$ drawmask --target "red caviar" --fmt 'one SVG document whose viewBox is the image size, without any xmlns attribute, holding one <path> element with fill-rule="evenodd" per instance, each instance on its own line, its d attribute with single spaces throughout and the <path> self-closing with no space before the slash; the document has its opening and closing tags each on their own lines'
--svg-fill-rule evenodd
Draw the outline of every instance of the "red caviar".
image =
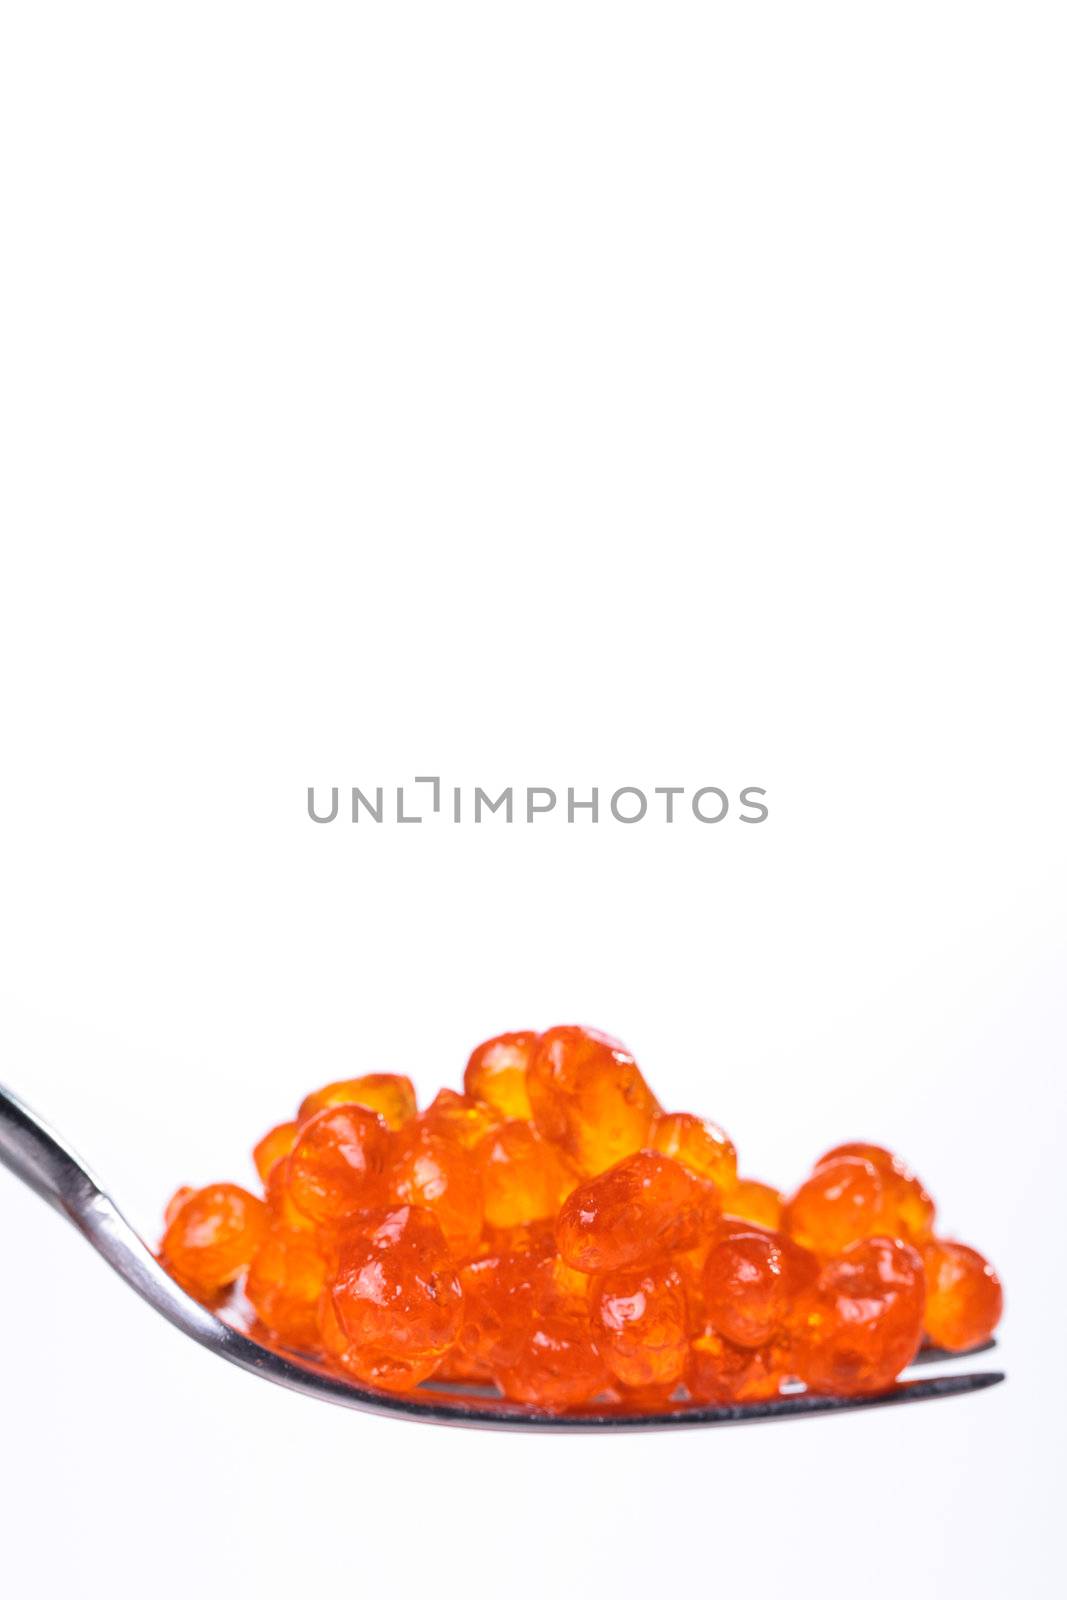
<svg viewBox="0 0 1067 1600">
<path fill-rule="evenodd" d="M 530 1120 L 532 1112 L 526 1085 L 526 1073 L 538 1042 L 538 1035 L 530 1031 L 503 1035 L 485 1042 L 472 1053 L 464 1073 L 464 1087 L 468 1096 L 491 1105 L 506 1119 Z"/>
<path fill-rule="evenodd" d="M 789 1200 L 769 1184 L 738 1175 L 735 1145 L 718 1126 L 686 1111 L 664 1114 L 629 1051 L 591 1028 L 567 1027 L 500 1034 L 472 1052 L 460 1091 L 446 1088 L 420 1113 L 411 1080 L 397 1073 L 372 1073 L 329 1084 L 305 1097 L 295 1117 L 271 1128 L 253 1150 L 263 1198 L 228 1183 L 178 1190 L 168 1206 L 160 1260 L 188 1291 L 211 1306 L 241 1289 L 256 1318 L 252 1331 L 361 1384 L 398 1392 L 426 1382 L 492 1384 L 512 1403 L 553 1411 L 607 1404 L 638 1412 L 687 1403 L 742 1406 L 803 1385 L 816 1393 L 865 1394 L 889 1387 L 925 1338 L 951 1351 L 986 1341 L 1000 1317 L 1003 1291 L 991 1265 L 971 1247 L 934 1236 L 935 1204 L 918 1178 L 891 1151 L 865 1141 L 838 1145 L 824 1155 Z"/>
<path fill-rule="evenodd" d="M 268 1223 L 266 1204 L 235 1184 L 222 1183 L 176 1196 L 160 1249 L 161 1259 L 173 1276 L 193 1295 L 208 1300 L 235 1282 L 250 1264 Z"/>
<path fill-rule="evenodd" d="M 322 1228 L 337 1225 L 382 1201 L 382 1183 L 388 1146 L 386 1125 L 376 1113 L 358 1104 L 343 1104 L 324 1108 L 302 1125 L 297 1141 L 285 1162 L 280 1181 L 293 1207 Z"/>
<path fill-rule="evenodd" d="M 610 1273 L 598 1281 L 592 1299 L 592 1325 L 596 1344 L 607 1367 L 618 1382 L 632 1389 L 655 1387 L 673 1391 L 683 1377 L 688 1356 L 689 1306 L 684 1267 L 665 1258 L 648 1268 Z"/>
<path fill-rule="evenodd" d="M 773 1231 L 780 1229 L 785 1203 L 785 1197 L 771 1186 L 758 1180 L 739 1177 L 724 1201 L 724 1208 L 729 1216 L 742 1219 Z"/>
<path fill-rule="evenodd" d="M 851 1243 L 822 1269 L 811 1293 L 810 1304 L 793 1347 L 798 1376 L 811 1388 L 827 1393 L 852 1394 L 884 1389 L 915 1356 L 921 1340 L 925 1295 L 923 1260 L 914 1248 L 898 1239 L 866 1238 Z"/>
<path fill-rule="evenodd" d="M 535 1124 L 543 1136 L 560 1147 L 581 1172 L 592 1176 L 649 1144 L 652 1119 L 660 1109 L 632 1056 L 618 1041 L 585 1027 L 555 1027 L 542 1035 L 527 1067 L 527 1088 Z"/>
<path fill-rule="evenodd" d="M 783 1235 L 756 1230 L 731 1232 L 713 1245 L 705 1261 L 703 1275 L 704 1317 L 717 1333 L 744 1348 L 758 1348 L 785 1334 L 801 1296 L 812 1286 L 819 1272 L 818 1261 L 812 1254 Z"/>
<path fill-rule="evenodd" d="M 300 1125 L 325 1108 L 341 1105 L 356 1104 L 378 1113 L 391 1129 L 399 1128 L 416 1114 L 415 1088 L 408 1077 L 395 1074 L 369 1074 L 356 1078 L 332 1083 L 306 1097 L 299 1108 L 297 1120 Z"/>
<path fill-rule="evenodd" d="M 962 1351 L 987 1341 L 999 1321 L 1003 1303 L 1003 1294 L 998 1276 L 988 1261 L 969 1246 L 946 1240 L 933 1240 L 923 1249 L 926 1282 L 925 1331 L 932 1342 L 947 1350 Z"/>
<path fill-rule="evenodd" d="M 492 1227 L 505 1229 L 554 1218 L 563 1198 L 576 1186 L 558 1151 L 539 1136 L 528 1121 L 510 1120 L 488 1135 L 476 1146 L 476 1157 L 484 1191 L 485 1220 Z"/>
<path fill-rule="evenodd" d="M 556 1242 L 562 1258 L 579 1271 L 591 1273 L 649 1264 L 676 1251 L 691 1249 L 710 1226 L 720 1207 L 715 1187 L 694 1177 L 673 1159 L 651 1151 L 639 1151 L 576 1188 L 562 1206 L 556 1225 Z"/>
</svg>

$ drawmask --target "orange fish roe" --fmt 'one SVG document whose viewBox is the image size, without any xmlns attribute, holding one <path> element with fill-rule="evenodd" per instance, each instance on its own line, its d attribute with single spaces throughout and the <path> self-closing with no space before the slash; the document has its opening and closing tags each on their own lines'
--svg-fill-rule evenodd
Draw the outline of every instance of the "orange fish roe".
<svg viewBox="0 0 1067 1600">
<path fill-rule="evenodd" d="M 500 1126 L 504 1119 L 500 1112 L 488 1103 L 446 1088 L 440 1091 L 434 1100 L 421 1116 L 421 1124 L 425 1130 L 451 1140 L 465 1149 L 472 1150 L 487 1134 Z"/>
<path fill-rule="evenodd" d="M 739 1177 L 724 1200 L 724 1209 L 729 1216 L 741 1219 L 776 1232 L 781 1226 L 785 1202 L 784 1196 L 771 1186 L 754 1179 Z"/>
<path fill-rule="evenodd" d="M 705 1261 L 702 1286 L 705 1318 L 714 1330 L 737 1345 L 747 1348 L 757 1348 L 784 1334 L 799 1298 L 813 1285 L 819 1270 L 817 1258 L 786 1237 L 775 1233 L 732 1231 L 713 1245 Z"/>
<path fill-rule="evenodd" d="M 504 1033 L 478 1046 L 467 1063 L 461 1092 L 444 1087 L 420 1114 L 411 1080 L 397 1073 L 371 1073 L 327 1085 L 304 1098 L 295 1117 L 271 1127 L 252 1152 L 264 1198 L 228 1183 L 178 1190 L 167 1207 L 159 1259 L 185 1289 L 210 1306 L 241 1292 L 256 1318 L 251 1331 L 364 1386 L 402 1392 L 425 1382 L 491 1384 L 512 1403 L 551 1412 L 599 1404 L 646 1413 L 682 1403 L 742 1407 L 799 1387 L 836 1396 L 876 1392 L 890 1386 L 925 1338 L 947 1350 L 966 1350 L 988 1339 L 1002 1312 L 1002 1288 L 989 1262 L 968 1246 L 934 1236 L 935 1206 L 923 1184 L 895 1154 L 868 1141 L 839 1144 L 825 1154 L 789 1199 L 765 1182 L 738 1176 L 735 1145 L 717 1125 L 687 1112 L 663 1113 L 632 1055 L 619 1042 L 586 1027 Z"/>
<path fill-rule="evenodd" d="M 618 1041 L 585 1027 L 555 1027 L 542 1035 L 527 1068 L 527 1088 L 535 1124 L 543 1136 L 560 1147 L 582 1173 L 594 1175 L 648 1144 L 652 1118 L 660 1110 L 632 1056 Z"/>
<path fill-rule="evenodd" d="M 693 1400 L 710 1405 L 728 1405 L 769 1399 L 780 1393 L 782 1383 L 789 1374 L 789 1364 L 781 1348 L 769 1346 L 754 1350 L 735 1345 L 708 1328 L 691 1342 L 685 1381 L 687 1389 Z"/>
<path fill-rule="evenodd" d="M 236 1185 L 220 1182 L 188 1194 L 174 1210 L 160 1246 L 161 1259 L 173 1276 L 193 1295 L 209 1300 L 236 1281 L 249 1266 L 267 1224 L 267 1209 L 263 1202 Z"/>
<path fill-rule="evenodd" d="M 455 1341 L 462 1319 L 462 1289 L 440 1225 L 429 1213 L 410 1205 L 366 1214 L 347 1234 L 340 1246 L 336 1268 L 323 1300 L 332 1316 L 331 1335 L 349 1371 L 376 1386 L 392 1390 L 409 1389 L 431 1374 Z"/>
<path fill-rule="evenodd" d="M 355 1103 L 378 1113 L 390 1129 L 397 1129 L 416 1114 L 415 1088 L 408 1077 L 395 1074 L 370 1074 L 352 1079 L 332 1083 L 306 1097 L 299 1108 L 297 1121 L 302 1124 L 324 1108 Z"/>
<path fill-rule="evenodd" d="M 392 1158 L 387 1180 L 391 1198 L 408 1205 L 422 1207 L 435 1216 L 447 1242 L 459 1259 L 476 1250 L 482 1235 L 484 1220 L 484 1200 L 481 1176 L 477 1163 L 471 1154 L 449 1140 L 427 1132 L 415 1122 L 394 1138 L 392 1146 Z"/>
<path fill-rule="evenodd" d="M 262 1323 L 287 1346 L 312 1350 L 319 1348 L 318 1306 L 326 1282 L 328 1263 L 324 1250 L 307 1231 L 294 1231 L 283 1226 L 273 1225 L 267 1229 L 251 1261 L 245 1286 L 245 1295 Z"/>
<path fill-rule="evenodd" d="M 688 1356 L 689 1307 L 683 1268 L 667 1259 L 647 1268 L 606 1274 L 596 1285 L 591 1306 L 594 1338 L 603 1360 L 615 1379 L 626 1387 L 674 1389 L 683 1377 Z"/>
<path fill-rule="evenodd" d="M 812 1388 L 825 1393 L 850 1394 L 884 1389 L 914 1356 L 921 1340 L 925 1295 L 923 1261 L 915 1249 L 902 1241 L 871 1237 L 854 1242 L 822 1269 L 811 1293 L 810 1305 L 791 1346 L 798 1374 Z"/>
<path fill-rule="evenodd" d="M 588 1403 L 610 1386 L 610 1377 L 594 1343 L 587 1317 L 548 1312 L 527 1325 L 514 1358 L 508 1364 L 493 1367 L 494 1376 L 505 1397 L 542 1409 L 561 1410 Z"/>
<path fill-rule="evenodd" d="M 299 1137 L 286 1161 L 281 1180 L 290 1201 L 305 1216 L 320 1226 L 339 1224 L 383 1199 L 382 1181 L 387 1153 L 387 1129 L 380 1116 L 364 1107 L 354 1104 L 328 1107 L 312 1116 L 301 1128 Z"/>
<path fill-rule="evenodd" d="M 293 1203 L 288 1184 L 288 1163 L 284 1159 L 274 1164 L 264 1185 L 265 1199 L 269 1215 L 270 1227 L 279 1227 L 288 1232 L 315 1232 L 316 1223 Z"/>
<path fill-rule="evenodd" d="M 464 1087 L 468 1096 L 493 1106 L 505 1119 L 529 1121 L 532 1113 L 526 1082 L 526 1073 L 538 1041 L 538 1035 L 530 1031 L 498 1036 L 478 1046 L 469 1059 L 464 1075 Z"/>
<path fill-rule="evenodd" d="M 1003 1297 L 999 1278 L 989 1262 L 976 1251 L 955 1241 L 937 1240 L 927 1244 L 923 1252 L 926 1282 L 925 1331 L 932 1342 L 947 1350 L 962 1351 L 987 1341 L 1000 1319 Z"/>
<path fill-rule="evenodd" d="M 672 1158 L 699 1177 L 713 1182 L 725 1196 L 731 1194 L 737 1182 L 737 1160 L 735 1146 L 723 1131 L 714 1124 L 687 1113 L 674 1113 L 655 1117 L 650 1130 L 649 1144 L 654 1149 Z"/>
<path fill-rule="evenodd" d="M 571 1266 L 587 1274 L 648 1264 L 663 1255 L 692 1248 L 717 1214 L 719 1202 L 714 1186 L 701 1182 L 674 1161 L 653 1151 L 640 1151 L 576 1188 L 562 1205 L 556 1226 L 556 1241 L 560 1253 Z"/>
<path fill-rule="evenodd" d="M 934 1203 L 920 1181 L 898 1157 L 882 1147 L 868 1143 L 854 1142 L 837 1146 L 816 1163 L 816 1171 L 842 1158 L 856 1158 L 868 1161 L 879 1174 L 896 1231 L 916 1245 L 921 1245 L 932 1237 L 935 1214 Z"/>
<path fill-rule="evenodd" d="M 291 1153 L 299 1135 L 299 1125 L 296 1121 L 280 1124 L 269 1130 L 253 1149 L 253 1159 L 258 1174 L 262 1182 L 266 1185 L 275 1166 Z"/>
<path fill-rule="evenodd" d="M 164 1210 L 164 1223 L 165 1227 L 170 1225 L 183 1205 L 196 1191 L 189 1186 L 182 1186 L 177 1189 L 167 1203 Z"/>
<path fill-rule="evenodd" d="M 484 1138 L 475 1149 L 484 1191 L 485 1220 L 491 1227 L 506 1229 L 554 1218 L 564 1197 L 575 1187 L 576 1179 L 569 1175 L 557 1150 L 540 1137 L 528 1121 L 511 1120 Z"/>
<path fill-rule="evenodd" d="M 584 1324 L 588 1319 L 588 1279 L 574 1274 L 560 1262 L 550 1241 L 542 1237 L 529 1240 L 524 1249 L 499 1252 L 466 1264 L 459 1270 L 464 1299 L 464 1317 L 457 1345 L 469 1359 L 480 1360 L 497 1379 L 516 1362 L 528 1338 L 532 1324 L 548 1314 L 576 1319 Z"/>
<path fill-rule="evenodd" d="M 836 1158 L 817 1168 L 786 1204 L 782 1225 L 794 1240 L 819 1254 L 834 1255 L 855 1239 L 894 1234 L 894 1212 L 882 1177 L 872 1163 L 862 1158 L 853 1156 Z"/>
</svg>

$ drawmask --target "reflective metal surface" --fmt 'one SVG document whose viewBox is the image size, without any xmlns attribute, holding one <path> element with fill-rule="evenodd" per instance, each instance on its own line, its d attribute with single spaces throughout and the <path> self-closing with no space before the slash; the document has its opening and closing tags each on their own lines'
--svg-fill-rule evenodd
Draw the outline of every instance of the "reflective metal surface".
<svg viewBox="0 0 1067 1600">
<path fill-rule="evenodd" d="M 516 1430 L 597 1431 L 709 1426 L 868 1409 L 972 1392 L 1001 1382 L 1004 1374 L 996 1371 L 938 1375 L 901 1381 L 880 1394 L 842 1398 L 801 1393 L 744 1405 L 705 1407 L 684 1403 L 652 1413 L 621 1412 L 607 1405 L 560 1416 L 519 1407 L 486 1393 L 441 1385 L 424 1387 L 409 1395 L 391 1395 L 363 1388 L 338 1378 L 313 1363 L 266 1347 L 195 1302 L 167 1274 L 78 1157 L 24 1104 L 0 1085 L 0 1162 L 77 1228 L 98 1253 L 152 1307 L 186 1335 L 238 1367 L 287 1388 L 357 1410 L 445 1425 Z M 922 1351 L 916 1361 L 951 1359 L 941 1351 Z"/>
</svg>

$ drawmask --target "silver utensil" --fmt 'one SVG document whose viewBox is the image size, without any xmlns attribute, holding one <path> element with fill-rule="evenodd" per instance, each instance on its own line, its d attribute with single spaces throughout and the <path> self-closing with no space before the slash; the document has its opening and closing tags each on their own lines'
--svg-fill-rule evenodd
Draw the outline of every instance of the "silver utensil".
<svg viewBox="0 0 1067 1600">
<path fill-rule="evenodd" d="M 1003 1381 L 1003 1372 L 988 1371 L 905 1379 L 880 1393 L 847 1397 L 790 1393 L 767 1401 L 720 1406 L 681 1403 L 653 1413 L 624 1412 L 606 1404 L 560 1415 L 515 1406 L 484 1390 L 443 1384 L 423 1386 L 412 1394 L 396 1395 L 365 1388 L 338 1378 L 311 1360 L 268 1349 L 188 1296 L 161 1266 L 81 1160 L 15 1095 L 0 1086 L 0 1162 L 67 1219 L 130 1287 L 179 1330 L 215 1354 L 257 1376 L 303 1394 L 361 1411 L 447 1425 L 514 1430 L 594 1431 L 706 1426 L 866 1409 L 974 1392 Z M 947 1351 L 923 1350 L 917 1363 L 949 1359 Z"/>
</svg>

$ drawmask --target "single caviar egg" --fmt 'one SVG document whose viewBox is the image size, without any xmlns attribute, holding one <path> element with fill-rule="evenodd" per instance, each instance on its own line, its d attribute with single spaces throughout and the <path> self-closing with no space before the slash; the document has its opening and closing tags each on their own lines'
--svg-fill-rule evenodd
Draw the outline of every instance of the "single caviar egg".
<svg viewBox="0 0 1067 1600">
<path fill-rule="evenodd" d="M 567 1174 L 557 1149 L 540 1137 L 527 1121 L 508 1121 L 485 1137 L 476 1148 L 475 1155 L 483 1182 L 486 1220 L 491 1227 L 507 1229 L 554 1217 L 564 1196 L 574 1185 L 575 1180 Z"/>
<path fill-rule="evenodd" d="M 209 1299 L 235 1282 L 251 1261 L 267 1224 L 267 1212 L 264 1203 L 235 1184 L 219 1183 L 195 1191 L 182 1202 L 165 1231 L 160 1251 L 164 1265 L 190 1294 Z"/>
<path fill-rule="evenodd" d="M 457 1343 L 468 1358 L 489 1366 L 507 1366 L 515 1360 L 535 1318 L 539 1302 L 544 1255 L 541 1251 L 515 1251 L 482 1257 L 465 1264 L 458 1270 L 463 1294 L 463 1321 Z"/>
<path fill-rule="evenodd" d="M 921 1182 L 902 1160 L 884 1147 L 868 1143 L 853 1142 L 840 1145 L 825 1154 L 816 1164 L 815 1171 L 842 1158 L 859 1158 L 867 1161 L 878 1171 L 886 1191 L 887 1203 L 892 1216 L 893 1231 L 919 1247 L 932 1236 L 936 1210 L 933 1200 Z"/>
<path fill-rule="evenodd" d="M 587 1315 L 593 1282 L 589 1275 L 569 1265 L 553 1246 L 544 1256 L 539 1279 L 542 1304 L 575 1315 Z"/>
<path fill-rule="evenodd" d="M 529 1120 L 532 1114 L 526 1083 L 526 1073 L 539 1037 L 535 1032 L 518 1032 L 499 1035 L 478 1046 L 471 1055 L 464 1073 L 464 1087 L 468 1096 L 491 1104 L 506 1120 Z"/>
<path fill-rule="evenodd" d="M 820 1271 L 817 1258 L 784 1235 L 754 1232 L 731 1232 L 714 1243 L 706 1259 L 703 1276 L 703 1304 L 705 1316 L 712 1329 L 736 1345 L 755 1349 L 784 1334 L 795 1301 L 811 1287 Z"/>
<path fill-rule="evenodd" d="M 427 1132 L 416 1122 L 394 1137 L 391 1163 L 387 1177 L 390 1197 L 400 1203 L 420 1207 L 434 1214 L 451 1249 L 461 1256 L 472 1253 L 481 1238 L 484 1218 L 484 1199 L 481 1175 L 472 1155 L 452 1142 Z"/>
<path fill-rule="evenodd" d="M 737 1155 L 733 1143 L 718 1125 L 688 1113 L 673 1113 L 655 1117 L 652 1123 L 649 1142 L 651 1147 L 677 1161 L 699 1177 L 712 1182 L 725 1194 L 733 1190 L 737 1179 Z"/>
<path fill-rule="evenodd" d="M 669 1261 L 662 1261 L 645 1268 L 609 1273 L 597 1281 L 593 1292 L 590 1317 L 594 1341 L 606 1366 L 617 1381 L 632 1388 L 662 1387 L 673 1390 L 685 1372 L 689 1350 L 689 1311 L 685 1280 L 679 1267 Z"/>
<path fill-rule="evenodd" d="M 739 1177 L 724 1201 L 724 1209 L 729 1216 L 742 1219 L 772 1231 L 780 1231 L 786 1199 L 773 1187 L 758 1180 Z"/>
<path fill-rule="evenodd" d="M 316 1223 L 294 1204 L 290 1194 L 288 1179 L 289 1163 L 285 1158 L 273 1165 L 265 1184 L 265 1202 L 268 1210 L 270 1226 L 282 1228 L 289 1232 L 299 1232 L 316 1233 Z"/>
<path fill-rule="evenodd" d="M 472 1150 L 489 1133 L 500 1126 L 504 1120 L 502 1114 L 487 1102 L 446 1088 L 441 1090 L 421 1117 L 421 1125 L 426 1132 L 450 1140 L 465 1149 Z"/>
<path fill-rule="evenodd" d="M 165 1207 L 164 1216 L 164 1225 L 169 1226 L 185 1203 L 196 1191 L 190 1186 L 181 1186 L 173 1194 Z"/>
<path fill-rule="evenodd" d="M 363 1106 L 354 1104 L 328 1107 L 312 1116 L 301 1128 L 299 1138 L 285 1164 L 284 1177 L 287 1196 L 295 1207 L 319 1226 L 336 1225 L 360 1211 L 379 1205 L 383 1196 L 382 1181 L 388 1148 L 388 1130 L 379 1115 Z"/>
<path fill-rule="evenodd" d="M 586 1404 L 609 1386 L 610 1376 L 593 1342 L 586 1319 L 557 1313 L 538 1318 L 524 1329 L 514 1353 L 508 1361 L 494 1361 L 491 1371 L 506 1398 L 550 1411 L 563 1410 Z"/>
<path fill-rule="evenodd" d="M 527 1088 L 535 1123 L 542 1136 L 559 1146 L 581 1173 L 595 1175 L 647 1144 L 651 1122 L 659 1108 L 632 1056 L 619 1042 L 586 1027 L 566 1026 L 551 1029 L 539 1038 L 527 1072 Z"/>
<path fill-rule="evenodd" d="M 266 1184 L 275 1165 L 290 1154 L 296 1142 L 299 1132 L 299 1128 L 297 1122 L 286 1122 L 273 1127 L 256 1145 L 253 1150 L 253 1160 L 262 1183 Z"/>
<path fill-rule="evenodd" d="M 805 1318 L 793 1336 L 793 1352 L 799 1376 L 813 1391 L 832 1394 L 868 1393 L 887 1387 L 913 1358 L 921 1340 L 925 1294 L 922 1258 L 913 1247 L 899 1240 L 872 1238 L 855 1242 L 823 1266 L 808 1302 Z"/>
<path fill-rule="evenodd" d="M 318 1344 L 318 1304 L 326 1281 L 327 1261 L 321 1249 L 307 1232 L 295 1232 L 275 1225 L 267 1229 L 251 1261 L 245 1288 L 246 1296 L 262 1323 L 283 1343 L 312 1351 Z"/>
<path fill-rule="evenodd" d="M 840 1157 L 818 1168 L 800 1187 L 786 1205 L 783 1222 L 785 1231 L 797 1242 L 821 1255 L 835 1255 L 855 1241 L 882 1234 L 892 1236 L 896 1231 L 892 1207 L 881 1176 L 872 1163 L 860 1157 Z"/>
<path fill-rule="evenodd" d="M 532 1233 L 519 1247 L 475 1258 L 459 1267 L 464 1297 L 464 1320 L 458 1343 L 470 1358 L 495 1366 L 506 1366 L 513 1360 L 529 1335 L 531 1323 L 548 1314 L 588 1320 L 590 1279 L 567 1265 L 557 1253 L 551 1234 Z"/>
<path fill-rule="evenodd" d="M 963 1351 L 987 1341 L 1001 1318 L 1004 1296 L 999 1279 L 991 1264 L 976 1250 L 954 1241 L 938 1239 L 927 1244 L 923 1252 L 926 1292 L 924 1326 L 926 1334 L 934 1344 L 948 1351 Z"/>
<path fill-rule="evenodd" d="M 718 1196 L 713 1186 L 703 1183 L 676 1162 L 655 1152 L 642 1150 L 576 1188 L 561 1207 L 556 1226 L 556 1244 L 563 1259 L 581 1272 L 598 1273 L 650 1264 L 667 1252 L 690 1249 L 711 1226 L 718 1209 Z"/>
<path fill-rule="evenodd" d="M 462 1290 L 441 1229 L 434 1217 L 418 1207 L 404 1206 L 370 1213 L 346 1231 L 340 1243 L 336 1268 L 324 1299 L 337 1324 L 327 1324 L 328 1347 L 340 1352 L 347 1370 L 361 1380 L 386 1389 L 409 1390 L 430 1375 L 457 1338 L 462 1319 Z"/>
<path fill-rule="evenodd" d="M 329 1084 L 306 1097 L 300 1107 L 297 1120 L 302 1124 L 325 1108 L 343 1105 L 359 1105 L 377 1113 L 389 1128 L 395 1130 L 416 1115 L 417 1106 L 414 1088 L 409 1077 L 396 1074 L 368 1074 L 362 1076 Z"/>
<path fill-rule="evenodd" d="M 711 1328 L 691 1341 L 685 1381 L 692 1399 L 705 1405 L 724 1405 L 770 1399 L 779 1393 L 783 1381 L 788 1375 L 788 1363 L 780 1349 L 772 1345 L 752 1349 L 733 1344 Z"/>
</svg>

